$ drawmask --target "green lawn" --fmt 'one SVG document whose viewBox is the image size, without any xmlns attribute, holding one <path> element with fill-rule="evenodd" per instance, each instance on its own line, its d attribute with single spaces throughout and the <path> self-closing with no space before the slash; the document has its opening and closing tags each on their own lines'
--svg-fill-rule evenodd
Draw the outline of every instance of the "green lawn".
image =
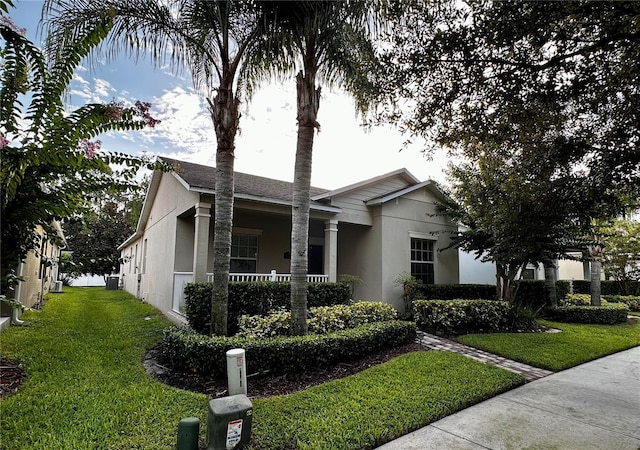
<svg viewBox="0 0 640 450">
<path fill-rule="evenodd" d="M 182 417 L 193 416 L 201 419 L 201 436 L 205 434 L 208 399 L 204 396 L 164 386 L 147 376 L 142 366 L 143 355 L 169 324 L 155 309 L 134 299 L 123 291 L 108 291 L 103 288 L 65 288 L 65 294 L 51 295 L 42 312 L 30 311 L 24 314 L 25 325 L 2 332 L 0 353 L 5 356 L 24 361 L 28 377 L 18 392 L 0 402 L 1 448 L 6 449 L 172 449 L 175 444 L 177 423 Z M 351 377 L 322 385 L 292 395 L 255 401 L 253 449 L 290 448 L 355 449 L 380 444 L 460 409 L 518 385 L 524 380 L 518 375 L 453 354 L 431 351 L 409 354 Z"/>
<path fill-rule="evenodd" d="M 2 414 L 0 419 L 3 449 L 137 449 L 170 448 L 175 444 L 177 423 L 182 417 L 195 416 L 206 419 L 207 400 L 205 396 L 166 387 L 147 376 L 142 366 L 143 354 L 161 335 L 161 330 L 170 325 L 157 310 L 132 298 L 122 291 L 108 291 L 103 288 L 65 288 L 66 293 L 52 295 L 41 312 L 33 311 L 24 313 L 25 326 L 11 327 L 2 333 L 1 351 L 4 356 L 21 359 L 27 368 L 27 378 L 18 393 L 1 401 Z"/>
<path fill-rule="evenodd" d="M 256 401 L 254 405 L 255 437 L 254 449 L 351 449 L 372 448 L 480 401 L 522 384 L 524 379 L 519 375 L 448 352 L 422 351 L 403 355 L 387 363 L 370 369 L 359 374 L 287 396 Z"/>
<path fill-rule="evenodd" d="M 516 333 L 472 334 L 458 337 L 458 342 L 534 366 L 554 371 L 562 370 L 609 354 L 640 345 L 640 320 L 633 324 L 605 325 L 595 325 L 575 324 L 541 321 L 544 326 L 563 330 L 559 333 Z"/>
</svg>

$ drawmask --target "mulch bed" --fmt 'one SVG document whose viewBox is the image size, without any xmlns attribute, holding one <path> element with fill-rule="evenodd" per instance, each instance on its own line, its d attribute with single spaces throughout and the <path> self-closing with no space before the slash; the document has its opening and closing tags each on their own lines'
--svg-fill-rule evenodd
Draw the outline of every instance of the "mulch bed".
<svg viewBox="0 0 640 450">
<path fill-rule="evenodd" d="M 9 395 L 16 392 L 20 386 L 24 378 L 25 374 L 24 366 L 19 362 L 9 360 L 3 357 L 0 357 L 0 398 L 4 398 Z"/>
<path fill-rule="evenodd" d="M 308 371 L 303 373 L 272 376 L 249 376 L 247 380 L 248 397 L 252 399 L 288 394 L 330 381 L 348 376 L 385 362 L 402 354 L 417 351 L 427 351 L 424 347 L 416 343 L 412 343 L 403 346 L 379 352 L 348 363 L 341 363 L 334 366 Z M 158 364 L 155 358 L 155 349 L 146 354 L 145 367 L 148 373 L 159 381 L 171 386 L 204 394 L 212 398 L 219 398 L 227 395 L 227 383 L 226 379 L 221 380 L 190 373 L 175 372 Z"/>
<path fill-rule="evenodd" d="M 402 354 L 417 351 L 427 351 L 424 347 L 416 343 L 412 343 L 403 346 L 382 351 L 348 363 L 341 363 L 331 367 L 323 368 L 296 374 L 289 374 L 273 376 L 249 376 L 247 381 L 249 394 L 252 399 L 292 393 L 333 380 L 346 377 L 387 361 Z M 147 373 L 156 379 L 168 385 L 182 389 L 205 394 L 212 398 L 219 398 L 227 395 L 227 384 L 226 379 L 222 380 L 191 373 L 176 372 L 158 364 L 155 358 L 157 351 L 151 350 L 146 355 L 144 365 Z M 16 392 L 25 378 L 25 368 L 21 362 L 10 360 L 4 357 L 0 357 L 0 398 L 4 398 Z"/>
</svg>

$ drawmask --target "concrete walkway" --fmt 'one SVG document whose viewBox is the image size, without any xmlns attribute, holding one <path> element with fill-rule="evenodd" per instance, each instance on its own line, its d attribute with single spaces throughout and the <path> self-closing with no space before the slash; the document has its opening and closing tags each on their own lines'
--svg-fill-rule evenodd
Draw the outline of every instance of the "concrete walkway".
<svg viewBox="0 0 640 450">
<path fill-rule="evenodd" d="M 640 346 L 550 375 L 549 375 L 449 416 L 382 446 L 380 450 L 467 449 L 557 449 L 640 450 Z"/>
</svg>

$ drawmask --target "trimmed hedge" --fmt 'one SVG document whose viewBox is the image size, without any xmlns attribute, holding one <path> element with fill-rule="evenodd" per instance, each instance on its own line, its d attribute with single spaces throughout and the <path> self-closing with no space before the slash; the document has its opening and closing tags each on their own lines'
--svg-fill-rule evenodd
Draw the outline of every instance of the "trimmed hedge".
<svg viewBox="0 0 640 450">
<path fill-rule="evenodd" d="M 353 328 L 369 323 L 388 321 L 397 319 L 397 312 L 392 305 L 379 302 L 361 301 L 348 305 L 338 305 L 309 308 L 308 330 L 308 334 L 325 334 Z M 290 335 L 291 312 L 280 309 L 272 312 L 265 316 L 259 315 L 252 316 L 243 315 L 240 320 L 240 329 L 236 336 L 254 338 L 264 338 Z"/>
<path fill-rule="evenodd" d="M 420 291 L 423 299 L 436 300 L 448 300 L 461 299 L 472 300 L 477 299 L 496 300 L 496 285 L 468 284 L 444 284 L 442 285 L 425 285 L 421 286 Z M 544 280 L 521 280 L 517 295 L 517 300 L 519 304 L 536 309 L 544 308 L 549 305 L 544 284 Z M 566 280 L 559 280 L 556 282 L 557 296 L 558 299 L 563 299 L 570 291 L 570 282 Z"/>
<path fill-rule="evenodd" d="M 567 297 L 567 296 L 571 291 L 571 281 L 567 280 L 558 280 L 556 283 L 556 289 L 557 299 L 559 302 Z"/>
<path fill-rule="evenodd" d="M 268 372 L 274 374 L 295 373 L 357 359 L 384 349 L 391 348 L 414 342 L 416 337 L 416 326 L 413 322 L 388 321 L 365 325 L 352 329 L 325 335 L 314 335 L 272 338 L 259 340 L 233 337 L 208 337 L 187 329 L 174 329 L 166 330 L 158 348 L 161 362 L 179 372 L 211 375 L 220 378 L 226 377 L 226 351 L 236 348 L 244 348 L 246 352 L 247 372 L 251 374 Z"/>
<path fill-rule="evenodd" d="M 281 308 L 290 310 L 290 282 L 234 282 L 229 285 L 228 334 L 235 334 L 239 328 L 239 320 L 242 315 L 265 315 L 270 311 Z M 190 283 L 185 286 L 185 295 L 186 317 L 190 327 L 197 332 L 203 334 L 208 334 L 210 326 L 211 302 L 213 283 Z M 308 283 L 308 290 L 307 299 L 308 307 L 330 306 L 340 304 L 347 304 L 351 302 L 351 293 L 348 285 L 337 283 Z"/>
<path fill-rule="evenodd" d="M 543 280 L 521 280 L 519 288 L 516 297 L 516 301 L 518 304 L 530 307 L 535 310 L 542 309 L 550 306 L 550 302 L 546 292 L 545 281 Z M 556 298 L 559 303 L 567 296 L 570 291 L 570 282 L 567 280 L 558 280 L 556 283 Z"/>
<path fill-rule="evenodd" d="M 591 299 L 589 294 L 577 294 L 568 294 L 564 302 L 564 306 L 590 306 Z"/>
<path fill-rule="evenodd" d="M 625 304 L 606 304 L 598 307 L 594 306 L 568 306 L 550 309 L 547 312 L 551 319 L 560 322 L 595 324 L 616 324 L 626 322 L 629 309 Z"/>
<path fill-rule="evenodd" d="M 640 296 L 633 296 L 611 295 L 606 295 L 601 297 L 607 301 L 607 302 L 612 303 L 619 303 L 626 304 L 631 311 L 640 311 Z"/>
<path fill-rule="evenodd" d="M 631 292 L 624 292 L 624 287 L 622 283 L 614 280 L 601 280 L 601 295 L 633 295 L 636 293 L 640 293 L 640 282 L 629 282 Z M 580 294 L 590 294 L 590 287 L 591 283 L 590 280 L 572 280 L 573 289 L 573 293 Z"/>
<path fill-rule="evenodd" d="M 477 299 L 496 300 L 496 285 L 472 284 L 429 284 L 420 286 L 420 294 L 422 299 L 437 300 L 470 299 Z"/>
<path fill-rule="evenodd" d="M 507 302 L 491 300 L 416 300 L 414 304 L 414 316 L 418 327 L 426 329 L 453 333 L 473 331 L 494 331 L 506 329 L 508 325 L 510 306 Z"/>
<path fill-rule="evenodd" d="M 630 296 L 608 295 L 601 295 L 601 303 L 606 304 L 617 303 L 626 304 L 630 311 L 640 311 L 640 296 Z M 591 301 L 590 294 L 568 294 L 565 304 L 571 306 L 589 306 Z"/>
</svg>

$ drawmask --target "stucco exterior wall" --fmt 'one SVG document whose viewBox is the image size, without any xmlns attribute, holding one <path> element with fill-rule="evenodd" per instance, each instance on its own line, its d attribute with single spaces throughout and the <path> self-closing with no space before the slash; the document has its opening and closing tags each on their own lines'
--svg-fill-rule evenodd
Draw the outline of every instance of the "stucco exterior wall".
<svg viewBox="0 0 640 450">
<path fill-rule="evenodd" d="M 381 262 L 381 249 L 380 245 L 382 228 L 378 221 L 377 225 L 364 226 L 342 223 L 338 224 L 338 244 L 337 267 L 338 279 L 341 274 L 355 275 L 361 278 L 363 283 L 355 288 L 355 300 L 361 300 L 382 301 L 382 294 L 380 282 L 382 272 Z"/>
<path fill-rule="evenodd" d="M 35 231 L 41 238 L 40 248 L 38 249 L 38 253 L 31 251 L 22 263 L 20 263 L 17 272 L 18 275 L 23 277 L 25 281 L 21 282 L 17 288 L 14 296 L 24 305 L 28 307 L 32 307 L 41 300 L 43 295 L 53 289 L 55 281 L 57 277 L 57 266 L 54 262 L 58 259 L 59 247 L 50 240 L 45 237 L 44 229 L 39 225 Z M 46 261 L 51 261 L 51 264 L 42 264 Z"/>
<path fill-rule="evenodd" d="M 199 194 L 187 191 L 171 173 L 164 173 L 161 177 L 156 195 L 150 211 L 149 217 L 141 237 L 122 250 L 123 256 L 132 257 L 132 261 L 123 264 L 121 276 L 124 275 L 124 289 L 135 296 L 150 303 L 162 311 L 167 312 L 172 310 L 174 268 L 179 261 L 179 268 L 187 267 L 187 260 L 192 259 L 187 268 L 192 271 L 193 239 L 193 220 L 178 218 L 199 201 Z M 190 233 L 184 229 L 191 227 Z M 147 242 L 145 259 L 145 241 Z"/>
<path fill-rule="evenodd" d="M 408 182 L 398 175 L 382 182 L 364 187 L 338 196 L 332 199 L 331 205 L 342 208 L 342 213 L 338 214 L 336 218 L 340 221 L 356 224 L 367 225 L 372 225 L 373 218 L 370 211 L 370 208 L 366 206 L 365 202 L 371 199 L 387 193 L 397 191 L 408 186 Z"/>
<path fill-rule="evenodd" d="M 236 210 L 234 217 L 234 233 L 247 234 L 256 234 L 259 236 L 258 241 L 258 250 L 257 273 L 270 273 L 271 270 L 275 270 L 279 273 L 288 273 L 290 266 L 290 259 L 285 259 L 285 253 L 289 251 L 290 247 L 290 241 L 291 219 L 287 216 L 272 214 L 258 213 L 245 210 Z M 213 263 L 213 253 L 211 250 L 210 255 L 210 262 L 211 268 Z M 213 237 L 210 240 L 213 245 Z"/>
<path fill-rule="evenodd" d="M 403 310 L 402 288 L 395 285 L 395 281 L 403 272 L 410 273 L 411 238 L 416 237 L 433 241 L 435 250 L 434 279 L 436 284 L 457 283 L 459 279 L 458 260 L 457 250 L 444 250 L 450 243 L 449 231 L 454 231 L 458 228 L 441 216 L 429 216 L 435 213 L 435 199 L 432 193 L 427 189 L 421 189 L 386 203 L 380 209 L 383 239 L 381 243 L 382 251 L 382 273 L 381 280 L 383 296 L 382 300 L 393 305 L 399 310 Z"/>
</svg>

